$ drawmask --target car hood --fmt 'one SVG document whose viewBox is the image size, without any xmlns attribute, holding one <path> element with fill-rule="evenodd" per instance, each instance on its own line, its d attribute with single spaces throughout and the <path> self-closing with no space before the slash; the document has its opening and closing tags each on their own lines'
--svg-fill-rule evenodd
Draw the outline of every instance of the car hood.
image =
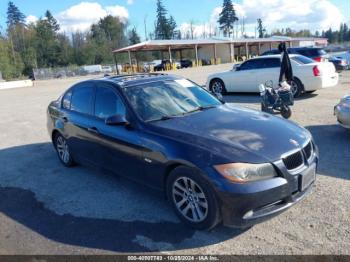
<svg viewBox="0 0 350 262">
<path fill-rule="evenodd" d="M 154 122 L 152 126 L 157 129 L 157 132 L 176 139 L 199 146 L 204 147 L 214 154 L 224 155 L 228 158 L 248 162 L 275 161 L 281 158 L 281 155 L 304 145 L 311 137 L 310 133 L 305 129 L 290 121 L 265 113 L 241 107 L 225 104 L 218 107 L 167 120 Z"/>
</svg>

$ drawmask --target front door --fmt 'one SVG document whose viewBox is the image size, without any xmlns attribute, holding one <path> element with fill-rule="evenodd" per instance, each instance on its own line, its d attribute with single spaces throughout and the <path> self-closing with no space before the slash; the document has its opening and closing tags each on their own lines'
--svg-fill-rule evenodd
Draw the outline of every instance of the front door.
<svg viewBox="0 0 350 262">
<path fill-rule="evenodd" d="M 97 83 L 94 107 L 94 113 L 95 119 L 94 124 L 91 128 L 91 133 L 95 138 L 95 145 L 96 151 L 100 152 L 100 156 L 96 156 L 96 160 L 101 167 L 105 168 L 124 176 L 134 179 L 139 179 L 142 162 L 141 161 L 142 148 L 141 145 L 138 131 L 132 127 L 126 126 L 116 126 L 106 125 L 105 122 L 106 118 L 113 115 L 123 115 L 128 119 L 128 113 L 121 97 L 115 87 L 107 83 Z"/>
</svg>

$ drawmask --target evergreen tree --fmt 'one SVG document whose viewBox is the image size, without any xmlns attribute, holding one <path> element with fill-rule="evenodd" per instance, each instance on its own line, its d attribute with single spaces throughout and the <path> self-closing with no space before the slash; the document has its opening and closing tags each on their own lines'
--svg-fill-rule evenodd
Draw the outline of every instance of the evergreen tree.
<svg viewBox="0 0 350 262">
<path fill-rule="evenodd" d="M 266 29 L 264 28 L 263 23 L 261 18 L 257 19 L 258 26 L 257 27 L 257 28 L 259 36 L 259 38 L 264 38 L 265 32 L 266 34 Z"/>
<path fill-rule="evenodd" d="M 168 23 L 168 34 L 172 40 L 173 39 L 175 38 L 175 30 L 177 26 L 176 22 L 173 16 L 170 16 Z"/>
<path fill-rule="evenodd" d="M 155 39 L 169 39 L 169 25 L 167 17 L 167 11 L 164 6 L 162 0 L 157 0 L 157 8 L 156 12 L 157 14 L 157 18 L 155 24 Z"/>
<path fill-rule="evenodd" d="M 223 31 L 225 38 L 228 34 L 229 38 L 231 36 L 231 32 L 234 36 L 234 31 L 233 33 L 234 28 L 234 24 L 237 20 L 238 22 L 238 16 L 237 18 L 236 13 L 233 5 L 231 0 L 224 0 L 223 3 L 223 5 L 221 13 L 220 13 L 218 22 L 220 26 L 220 30 L 224 30 Z"/>
<path fill-rule="evenodd" d="M 45 13 L 45 16 L 47 20 L 49 26 L 53 32 L 57 33 L 60 29 L 60 27 L 56 19 L 54 18 L 49 10 L 48 9 Z"/>
<path fill-rule="evenodd" d="M 135 26 L 129 33 L 129 43 L 132 45 L 136 44 L 141 42 L 139 35 L 138 36 Z"/>
<path fill-rule="evenodd" d="M 7 17 L 7 24 L 8 28 L 18 24 L 24 24 L 25 20 L 25 16 L 18 8 L 12 1 L 8 2 Z"/>
</svg>

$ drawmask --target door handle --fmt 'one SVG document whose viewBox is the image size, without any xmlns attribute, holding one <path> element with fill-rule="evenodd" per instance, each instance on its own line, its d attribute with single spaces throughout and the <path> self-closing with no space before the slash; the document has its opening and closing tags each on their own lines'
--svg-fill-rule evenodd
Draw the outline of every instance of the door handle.
<svg viewBox="0 0 350 262">
<path fill-rule="evenodd" d="M 86 129 L 90 132 L 97 134 L 99 134 L 99 132 L 97 128 L 96 127 L 93 127 Z"/>
</svg>

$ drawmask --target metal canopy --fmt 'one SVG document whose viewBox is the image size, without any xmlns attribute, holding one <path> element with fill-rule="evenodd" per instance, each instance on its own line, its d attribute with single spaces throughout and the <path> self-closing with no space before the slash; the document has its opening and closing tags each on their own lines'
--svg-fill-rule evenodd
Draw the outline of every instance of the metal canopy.
<svg viewBox="0 0 350 262">
<path fill-rule="evenodd" d="M 140 51 L 169 51 L 169 49 L 176 51 L 176 50 L 189 49 L 193 49 L 197 46 L 198 47 L 209 45 L 226 44 L 232 44 L 236 47 L 245 46 L 250 46 L 262 44 L 267 43 L 294 42 L 305 41 L 327 41 L 327 39 L 321 38 L 302 38 L 280 37 L 271 37 L 269 38 L 257 38 L 251 39 L 247 38 L 241 39 L 230 39 L 226 38 L 220 39 L 200 39 L 178 40 L 151 40 L 140 43 L 122 48 L 114 50 L 113 49 L 113 53 L 133 52 Z"/>
</svg>

